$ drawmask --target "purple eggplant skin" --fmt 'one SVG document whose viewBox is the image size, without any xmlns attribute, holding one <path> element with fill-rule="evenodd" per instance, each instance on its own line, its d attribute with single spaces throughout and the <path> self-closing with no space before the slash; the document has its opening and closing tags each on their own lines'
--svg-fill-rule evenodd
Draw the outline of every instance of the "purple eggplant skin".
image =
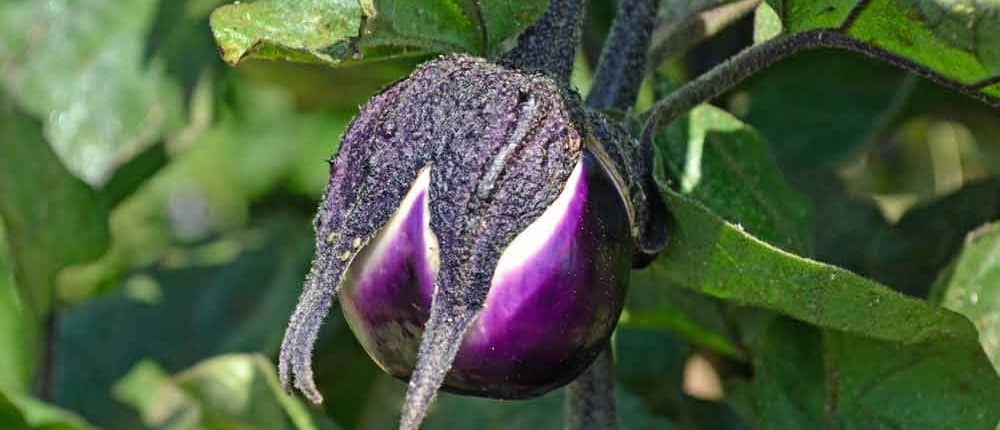
<svg viewBox="0 0 1000 430">
<path fill-rule="evenodd" d="M 580 375 L 606 346 L 622 309 L 631 267 L 633 245 L 625 204 L 614 184 L 592 154 L 585 151 L 556 201 L 506 248 L 495 271 L 486 301 L 466 335 L 442 388 L 453 393 L 505 399 L 517 399 L 535 397 L 570 382 Z M 345 317 L 364 349 L 384 371 L 402 380 L 408 379 L 415 365 L 424 325 L 428 318 L 438 266 L 437 243 L 429 224 L 427 173 L 423 171 L 388 224 L 369 242 L 350 265 L 339 295 Z"/>
</svg>

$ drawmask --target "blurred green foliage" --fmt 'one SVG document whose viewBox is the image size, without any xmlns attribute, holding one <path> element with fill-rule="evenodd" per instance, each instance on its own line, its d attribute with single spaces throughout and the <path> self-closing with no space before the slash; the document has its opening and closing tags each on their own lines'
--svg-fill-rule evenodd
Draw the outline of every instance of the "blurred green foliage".
<svg viewBox="0 0 1000 430">
<path fill-rule="evenodd" d="M 327 178 L 327 164 L 358 105 L 434 53 L 458 50 L 493 56 L 542 11 L 545 1 L 260 1 L 222 7 L 222 0 L 9 0 L 0 2 L 0 299 L 0 429 L 162 428 L 167 429 L 394 429 L 406 384 L 382 373 L 361 350 L 339 314 L 325 324 L 316 356 L 317 378 L 327 403 L 316 408 L 279 389 L 274 370 L 274 356 L 312 255 L 311 219 Z M 998 343 L 997 221 L 1000 216 L 1000 113 L 889 66 L 843 52 L 819 51 L 796 56 L 757 76 L 711 105 L 700 106 L 657 135 L 657 179 L 674 214 L 671 247 L 647 269 L 634 272 L 629 300 L 614 339 L 622 429 L 864 428 L 994 429 L 1000 420 Z M 554 428 L 562 425 L 562 391 L 532 401 L 504 402 L 443 394 L 428 419 L 426 428 Z M 963 41 L 889 22 L 962 60 L 952 76 L 995 70 L 993 51 L 963 52 Z M 586 90 L 613 1 L 594 1 L 573 85 Z M 770 35 L 828 25 L 801 14 L 784 16 L 764 6 L 756 19 Z M 663 65 L 639 106 L 679 85 L 663 76 L 684 76 L 682 60 Z M 927 54 L 886 38 L 881 45 L 921 60 Z M 858 35 L 884 30 L 868 11 L 857 27 Z M 799 12 L 817 5 L 850 6 L 855 2 L 794 0 Z M 364 7 L 377 8 L 379 20 L 359 22 Z M 311 61 L 318 64 L 261 61 L 275 58 Z M 922 11 L 937 3 L 916 1 Z M 696 359 L 711 365 L 694 371 Z"/>
</svg>

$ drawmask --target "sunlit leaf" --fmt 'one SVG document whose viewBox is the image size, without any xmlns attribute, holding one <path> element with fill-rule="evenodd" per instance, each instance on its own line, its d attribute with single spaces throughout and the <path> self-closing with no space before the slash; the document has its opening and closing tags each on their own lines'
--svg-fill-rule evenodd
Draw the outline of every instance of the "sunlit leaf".
<svg viewBox="0 0 1000 430">
<path fill-rule="evenodd" d="M 217 9 L 212 16 L 212 28 L 224 60 L 234 65 L 249 57 L 323 63 L 332 65 L 351 60 L 368 60 L 430 52 L 467 52 L 483 55 L 495 54 L 504 48 L 512 38 L 538 18 L 548 2 L 544 0 L 490 0 L 478 1 L 450 0 L 429 2 L 410 0 L 314 0 L 291 2 L 275 0 L 260 0 L 253 2 L 232 4 Z"/>
</svg>

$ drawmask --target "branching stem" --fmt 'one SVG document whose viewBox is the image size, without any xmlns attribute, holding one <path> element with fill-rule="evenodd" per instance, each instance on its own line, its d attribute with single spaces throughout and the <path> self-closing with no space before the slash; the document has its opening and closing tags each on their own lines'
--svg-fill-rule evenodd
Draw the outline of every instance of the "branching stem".
<svg viewBox="0 0 1000 430">
<path fill-rule="evenodd" d="M 858 41 L 836 30 L 814 30 L 776 38 L 748 48 L 680 88 L 655 104 L 649 111 L 641 139 L 650 143 L 660 124 L 668 124 L 699 104 L 712 100 L 757 72 L 795 53 L 818 48 L 838 48 L 860 53 L 910 71 L 920 76 L 978 99 L 991 106 L 1000 108 L 1000 101 L 980 92 L 977 84 L 965 84 L 935 72 L 922 65 L 882 49 Z"/>
<path fill-rule="evenodd" d="M 656 19 L 659 0 L 620 0 L 615 19 L 601 55 L 594 79 L 592 89 L 587 98 L 587 105 L 600 109 L 609 109 L 628 110 L 635 102 L 641 82 L 646 71 L 646 58 L 652 32 Z"/>
</svg>

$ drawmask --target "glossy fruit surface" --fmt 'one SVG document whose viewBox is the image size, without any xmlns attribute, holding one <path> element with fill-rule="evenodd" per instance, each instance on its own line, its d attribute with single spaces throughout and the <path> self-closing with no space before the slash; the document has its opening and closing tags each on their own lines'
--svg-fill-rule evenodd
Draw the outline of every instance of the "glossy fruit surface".
<svg viewBox="0 0 1000 430">
<path fill-rule="evenodd" d="M 593 156 L 586 151 L 556 200 L 505 249 L 494 272 L 486 302 L 466 334 L 443 388 L 449 391 L 498 398 L 520 398 L 537 396 L 571 381 L 589 365 L 606 344 L 621 311 L 631 264 L 632 242 L 623 199 Z M 366 245 L 350 265 L 340 293 L 341 305 L 350 325 L 366 351 L 386 372 L 405 380 L 414 368 L 423 328 L 430 311 L 435 280 L 440 266 L 437 239 L 430 227 L 428 201 L 429 170 L 422 171 L 389 223 Z"/>
</svg>

